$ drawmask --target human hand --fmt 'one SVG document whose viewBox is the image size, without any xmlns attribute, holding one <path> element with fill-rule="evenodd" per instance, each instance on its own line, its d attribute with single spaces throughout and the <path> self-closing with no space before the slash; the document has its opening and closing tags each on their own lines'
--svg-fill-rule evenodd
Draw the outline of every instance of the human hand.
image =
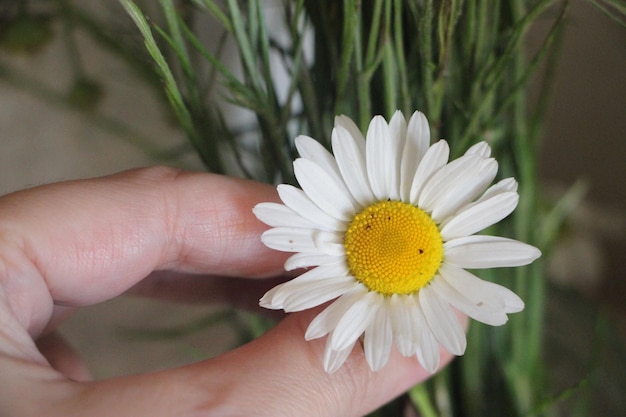
<svg viewBox="0 0 626 417">
<path fill-rule="evenodd" d="M 253 416 L 355 416 L 370 412 L 429 376 L 414 358 L 406 358 L 394 351 L 388 365 L 376 373 L 371 372 L 358 346 L 338 372 L 328 375 L 322 368 L 324 340 L 304 341 L 304 331 L 319 309 L 289 315 L 264 336 L 221 356 L 180 368 L 93 382 L 76 357 L 50 332 L 76 308 L 108 300 L 129 290 L 151 296 L 182 299 L 224 300 L 254 307 L 265 290 L 276 283 L 265 278 L 280 276 L 285 254 L 267 249 L 258 238 L 265 227 L 250 211 L 257 202 L 277 200 L 273 186 L 209 174 L 185 173 L 165 168 L 150 168 L 131 171 L 104 178 L 52 184 L 0 197 L 0 415 L 5 416 Z M 442 352 L 442 361 L 450 361 L 450 355 Z"/>
</svg>

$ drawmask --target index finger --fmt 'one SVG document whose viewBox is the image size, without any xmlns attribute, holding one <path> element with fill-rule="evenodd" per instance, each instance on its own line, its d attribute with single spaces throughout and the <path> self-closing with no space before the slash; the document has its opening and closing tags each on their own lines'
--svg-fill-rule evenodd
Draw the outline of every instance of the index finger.
<svg viewBox="0 0 626 417">
<path fill-rule="evenodd" d="M 284 255 L 268 249 L 260 242 L 259 235 L 266 227 L 253 216 L 251 209 L 257 202 L 277 199 L 273 187 L 254 182 L 215 175 L 183 172 L 168 168 L 159 167 L 135 170 L 103 178 L 58 183 L 11 194 L 0 199 L 0 262 L 7 271 L 0 279 L 14 310 L 25 322 L 26 327 L 41 326 L 48 319 L 53 302 L 68 305 L 84 305 L 103 301 L 121 293 L 155 270 L 172 269 L 188 272 L 238 276 L 261 277 L 281 273 Z"/>
</svg>

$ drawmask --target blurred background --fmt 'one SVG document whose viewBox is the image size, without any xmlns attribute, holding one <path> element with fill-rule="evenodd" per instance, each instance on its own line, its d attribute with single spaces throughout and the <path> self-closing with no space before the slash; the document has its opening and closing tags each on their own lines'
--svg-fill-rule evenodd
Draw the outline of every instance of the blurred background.
<svg viewBox="0 0 626 417">
<path fill-rule="evenodd" d="M 547 301 L 554 319 L 548 326 L 571 355 L 583 355 L 593 343 L 595 325 L 588 312 L 600 308 L 616 323 L 621 338 L 626 337 L 626 154 L 626 30 L 586 1 L 572 1 L 564 37 L 539 155 L 542 198 L 554 202 L 575 182 L 588 191 L 567 220 L 560 240 L 548 263 L 548 275 L 566 296 Z M 103 175 L 134 167 L 163 163 L 191 169 L 203 169 L 201 164 L 157 94 L 133 73 L 119 56 L 102 48 L 92 37 L 82 34 L 68 38 L 68 28 L 42 15 L 25 23 L 20 36 L 11 37 L 1 14 L 12 8 L 11 1 L 0 0 L 0 187 L 0 194 L 55 181 Z M 63 326 L 62 332 L 85 358 L 96 378 L 101 378 L 174 366 L 217 354 L 238 342 L 232 328 L 222 322 L 210 325 L 224 306 L 185 306 L 149 300 L 122 297 L 80 311 Z M 127 19 L 117 2 L 83 1 L 85 8 L 114 19 Z M 558 333 L 562 323 L 580 323 L 579 332 Z M 535 41 L 532 32 L 527 42 L 531 49 Z M 128 21 L 128 32 L 137 31 Z M 537 33 L 543 32 L 539 21 Z"/>
</svg>

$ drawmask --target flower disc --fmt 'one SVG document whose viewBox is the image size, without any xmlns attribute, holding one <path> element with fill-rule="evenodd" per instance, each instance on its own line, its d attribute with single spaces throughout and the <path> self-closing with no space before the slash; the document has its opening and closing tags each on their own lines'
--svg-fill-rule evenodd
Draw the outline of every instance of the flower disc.
<svg viewBox="0 0 626 417">
<path fill-rule="evenodd" d="M 385 295 L 398 294 L 409 294 L 417 291 L 433 278 L 443 259 L 443 243 L 438 227 L 428 214 L 416 206 L 398 201 L 382 201 L 369 206 L 356 215 L 346 231 L 344 243 L 348 265 L 353 276 L 371 290 Z"/>
</svg>

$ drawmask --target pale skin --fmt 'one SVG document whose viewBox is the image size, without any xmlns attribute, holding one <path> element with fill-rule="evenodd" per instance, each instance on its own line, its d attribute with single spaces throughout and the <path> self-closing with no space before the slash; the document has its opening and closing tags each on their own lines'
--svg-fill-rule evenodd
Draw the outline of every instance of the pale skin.
<svg viewBox="0 0 626 417">
<path fill-rule="evenodd" d="M 394 350 L 390 361 L 380 372 L 371 372 L 358 346 L 338 372 L 328 376 L 322 366 L 324 339 L 307 342 L 303 336 L 309 322 L 320 309 L 287 315 L 274 329 L 258 339 L 215 358 L 175 369 L 92 382 L 88 372 L 68 346 L 53 331 L 74 309 L 107 300 L 129 291 L 142 295 L 186 301 L 227 302 L 254 309 L 264 291 L 272 287 L 283 273 L 282 264 L 288 255 L 265 248 L 258 237 L 267 227 L 255 218 L 251 210 L 255 203 L 278 200 L 274 186 L 209 174 L 191 173 L 160 167 L 135 170 L 103 178 L 59 183 L 10 194 L 0 199 L 0 416 L 59 416 L 358 416 L 368 413 L 430 376 L 414 358 L 404 358 Z M 443 352 L 442 364 L 451 358 Z"/>
</svg>

